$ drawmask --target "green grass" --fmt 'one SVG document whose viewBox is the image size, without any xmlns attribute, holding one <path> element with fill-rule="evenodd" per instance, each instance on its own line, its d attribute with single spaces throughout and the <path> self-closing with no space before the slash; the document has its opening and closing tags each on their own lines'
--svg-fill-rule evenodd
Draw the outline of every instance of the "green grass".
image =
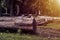
<svg viewBox="0 0 60 40">
<path fill-rule="evenodd" d="M 4 33 L 0 32 L 0 40 L 49 40 L 48 38 L 43 38 L 39 36 L 35 35 L 24 34 L 22 35 L 18 33 Z M 60 40 L 60 38 L 51 38 L 50 40 Z"/>
<path fill-rule="evenodd" d="M 23 34 L 23 35 L 16 33 L 0 33 L 0 39 L 3 40 L 36 40 L 40 39 L 40 38 L 34 35 L 30 35 L 26 34 L 28 35 Z"/>
<path fill-rule="evenodd" d="M 60 23 L 51 23 L 47 24 L 47 26 L 39 26 L 37 27 L 49 28 L 60 30 Z"/>
<path fill-rule="evenodd" d="M 60 23 L 51 23 L 46 26 L 46 27 L 56 29 L 60 29 Z"/>
</svg>

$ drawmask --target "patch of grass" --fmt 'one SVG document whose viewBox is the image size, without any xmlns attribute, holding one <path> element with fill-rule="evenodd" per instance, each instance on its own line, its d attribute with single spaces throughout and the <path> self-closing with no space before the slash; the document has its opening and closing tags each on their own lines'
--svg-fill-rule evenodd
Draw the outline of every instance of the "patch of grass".
<svg viewBox="0 0 60 40">
<path fill-rule="evenodd" d="M 51 23 L 46 26 L 46 27 L 56 29 L 60 29 L 60 23 Z"/>
<path fill-rule="evenodd" d="M 48 40 L 51 38 L 45 38 L 39 36 L 26 34 L 20 35 L 22 34 L 16 33 L 2 33 L 1 31 L 0 36 L 0 40 Z M 60 40 L 60 38 L 52 38 L 51 39 L 56 40 Z"/>
<path fill-rule="evenodd" d="M 45 26 L 41 25 L 43 26 L 37 26 L 40 27 L 47 28 L 58 29 L 60 30 L 60 23 L 50 23 Z"/>
</svg>

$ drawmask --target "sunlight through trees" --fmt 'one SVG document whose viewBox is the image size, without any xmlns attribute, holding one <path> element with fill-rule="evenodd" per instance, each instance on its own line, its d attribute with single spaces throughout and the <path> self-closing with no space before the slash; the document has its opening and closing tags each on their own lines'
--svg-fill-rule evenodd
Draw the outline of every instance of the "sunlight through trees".
<svg viewBox="0 0 60 40">
<path fill-rule="evenodd" d="M 39 15 L 39 10 L 40 10 L 40 15 L 47 15 L 47 16 L 60 16 L 60 0 L 13 0 L 13 1 L 7 1 L 5 0 L 5 2 L 3 2 L 4 4 L 3 6 L 5 7 L 6 10 L 6 7 L 7 7 L 7 10 L 10 10 L 6 12 L 9 12 L 10 11 L 10 15 L 21 15 L 21 14 L 36 14 L 36 15 Z M 2 3 L 0 3 L 1 5 Z M 7 5 L 5 6 L 5 4 Z M 12 2 L 12 3 L 11 3 Z M 7 3 L 7 4 L 6 3 Z M 12 10 L 12 11 L 11 10 Z"/>
</svg>

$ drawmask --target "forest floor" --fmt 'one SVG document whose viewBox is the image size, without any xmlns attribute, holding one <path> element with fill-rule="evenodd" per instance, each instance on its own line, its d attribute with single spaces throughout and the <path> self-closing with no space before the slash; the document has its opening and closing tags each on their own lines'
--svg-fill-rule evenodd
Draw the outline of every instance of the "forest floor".
<svg viewBox="0 0 60 40">
<path fill-rule="evenodd" d="M 60 40 L 60 22 L 56 22 L 58 23 L 55 22 L 54 23 L 50 23 L 44 26 L 43 25 L 41 26 L 37 26 L 37 31 L 35 31 L 39 34 L 36 35 L 32 34 L 34 35 L 30 34 L 20 34 L 20 33 L 19 29 L 17 33 L 4 32 L 0 32 L 0 40 Z M 11 18 L 7 19 L 10 20 L 10 19 Z M 2 18 L 1 17 L 1 19 L 2 19 Z M 3 19 L 4 19 L 4 18 L 3 17 Z"/>
<path fill-rule="evenodd" d="M 58 24 L 55 25 L 55 23 L 53 24 L 51 23 L 46 26 L 38 26 L 37 32 L 40 33 L 38 35 L 26 34 L 20 34 L 19 30 L 17 33 L 4 32 L 0 32 L 0 40 L 60 40 L 60 25 Z"/>
</svg>

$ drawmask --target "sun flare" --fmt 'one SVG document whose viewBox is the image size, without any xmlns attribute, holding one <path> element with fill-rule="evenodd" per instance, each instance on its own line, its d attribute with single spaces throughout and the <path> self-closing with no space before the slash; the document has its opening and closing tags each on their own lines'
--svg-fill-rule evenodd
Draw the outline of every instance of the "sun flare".
<svg viewBox="0 0 60 40">
<path fill-rule="evenodd" d="M 57 4 L 60 5 L 60 0 L 56 0 Z"/>
</svg>

